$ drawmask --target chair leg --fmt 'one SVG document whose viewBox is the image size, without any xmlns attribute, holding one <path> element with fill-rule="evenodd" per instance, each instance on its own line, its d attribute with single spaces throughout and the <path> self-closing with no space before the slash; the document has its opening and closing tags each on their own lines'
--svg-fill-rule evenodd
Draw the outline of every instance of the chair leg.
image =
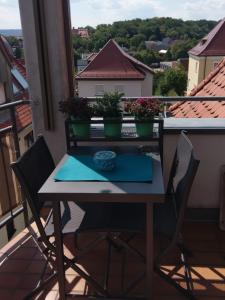
<svg viewBox="0 0 225 300">
<path fill-rule="evenodd" d="M 168 283 L 173 286 L 186 297 L 189 299 L 193 300 L 197 300 L 196 298 L 190 290 L 185 289 L 182 287 L 175 281 L 169 276 L 162 271 L 161 271 L 159 267 L 155 266 L 154 269 L 155 272 Z"/>
<path fill-rule="evenodd" d="M 122 257 L 121 270 L 121 290 L 123 294 L 125 291 L 125 283 L 126 267 L 126 262 L 127 258 L 126 251 L 127 250 L 123 249 Z"/>
<path fill-rule="evenodd" d="M 190 268 L 189 264 L 188 264 L 184 253 L 181 253 L 181 260 L 184 266 L 185 276 L 185 278 L 188 292 L 189 291 L 193 291 L 193 284 L 191 275 Z"/>
<path fill-rule="evenodd" d="M 57 274 L 56 272 L 54 273 L 47 278 L 46 280 L 42 281 L 42 283 L 41 284 L 37 284 L 39 285 L 29 293 L 22 299 L 24 300 L 29 300 L 33 298 L 31 297 L 33 297 L 42 291 L 44 291 L 45 286 L 51 282 L 52 280 L 56 278 Z"/>
<path fill-rule="evenodd" d="M 108 290 L 109 277 L 110 271 L 111 261 L 112 249 L 112 245 L 110 241 L 108 241 L 108 249 L 107 258 L 106 267 L 104 279 L 104 289 L 107 290 Z"/>
<path fill-rule="evenodd" d="M 139 258 L 144 264 L 146 260 L 143 254 L 135 248 L 134 247 L 130 245 L 119 236 L 121 235 L 112 235 L 114 236 L 109 236 L 109 239 L 113 241 L 113 242 L 118 244 L 118 246 L 128 250 L 131 253 L 135 256 Z"/>
</svg>

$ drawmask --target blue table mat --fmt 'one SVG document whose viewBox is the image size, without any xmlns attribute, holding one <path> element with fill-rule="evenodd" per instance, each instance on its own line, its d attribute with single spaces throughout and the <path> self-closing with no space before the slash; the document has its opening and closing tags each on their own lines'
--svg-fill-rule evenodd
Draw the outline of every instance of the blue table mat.
<svg viewBox="0 0 225 300">
<path fill-rule="evenodd" d="M 112 171 L 102 171 L 96 170 L 93 160 L 93 156 L 89 155 L 83 155 L 69 156 L 55 176 L 54 179 L 56 181 L 102 181 L 135 182 L 151 182 L 153 177 L 152 162 L 152 158 L 148 156 L 144 155 L 120 154 L 122 155 L 117 155 L 116 162 L 116 168 Z"/>
</svg>

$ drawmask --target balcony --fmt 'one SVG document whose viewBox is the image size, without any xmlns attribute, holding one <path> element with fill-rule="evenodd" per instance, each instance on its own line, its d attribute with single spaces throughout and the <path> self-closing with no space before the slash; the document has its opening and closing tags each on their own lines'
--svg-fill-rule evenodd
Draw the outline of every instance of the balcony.
<svg viewBox="0 0 225 300">
<path fill-rule="evenodd" d="M 194 254 L 189 260 L 193 282 L 194 292 L 198 300 L 223 300 L 225 291 L 225 232 L 219 229 L 219 215 L 222 206 L 223 192 L 220 188 L 220 181 L 224 174 L 223 167 L 224 163 L 225 143 L 223 136 L 225 131 L 224 119 L 179 119 L 166 118 L 165 122 L 164 139 L 164 179 L 166 184 L 168 180 L 169 169 L 180 129 L 186 129 L 201 162 L 191 193 L 183 229 L 183 236 L 188 247 Z M 39 7 L 38 14 L 33 17 L 33 8 L 34 2 L 21 0 L 20 4 L 23 15 L 23 29 L 25 37 L 25 45 L 30 77 L 30 87 L 32 94 L 33 123 L 36 137 L 39 133 L 44 133 L 56 160 L 65 152 L 65 143 L 63 119 L 58 112 L 58 101 L 69 96 L 73 90 L 71 53 L 68 39 L 69 25 L 66 1 L 56 1 L 46 1 Z M 0 183 L 0 204 L 5 207 L 1 214 L 2 219 L 0 233 L 1 237 L 0 258 L 0 299 L 21 300 L 36 284 L 41 274 L 45 261 L 30 232 L 36 231 L 35 224 L 29 225 L 29 211 L 17 185 L 13 186 L 15 179 L 10 177 L 9 162 L 19 156 L 19 152 L 16 127 L 14 122 L 13 126 L 0 131 L 0 140 L 4 139 L 6 132 L 11 137 L 10 150 L 0 154 L 0 163 L 4 162 L 5 170 L 4 180 L 7 179 L 4 186 Z M 106 244 L 102 243 L 98 248 L 83 257 L 79 262 L 80 266 L 88 272 L 96 276 L 97 280 L 102 283 L 106 256 Z M 154 281 L 154 295 L 157 300 L 178 300 L 186 299 L 159 277 L 155 274 Z M 67 291 L 79 295 L 93 294 L 93 290 L 70 268 L 66 273 Z M 178 253 L 166 257 L 162 267 L 164 271 L 177 280 L 181 285 L 185 287 L 184 270 L 180 265 Z M 110 272 L 110 291 L 116 295 L 121 289 L 121 252 L 114 250 L 112 257 L 112 266 Z M 127 257 L 128 267 L 126 274 L 126 281 L 132 280 L 136 274 L 144 269 L 144 265 L 131 255 Z M 52 282 L 36 299 L 59 299 L 57 282 Z M 145 236 L 137 236 L 132 244 L 143 252 L 145 248 Z M 144 280 L 128 295 L 136 297 L 144 294 L 145 290 Z M 65 252 L 69 254 L 73 253 L 72 239 L 68 238 L 65 243 Z M 83 236 L 81 242 L 85 243 L 94 237 L 90 234 Z M 47 267 L 47 273 L 51 272 L 54 261 Z M 43 9 L 46 20 L 41 19 L 41 9 Z M 157 240 L 156 249 L 162 241 Z M 225 219 L 221 213 L 221 223 Z M 180 100 L 173 97 L 173 101 Z M 15 192 L 11 194 L 11 187 Z M 16 200 L 10 203 L 10 199 Z"/>
<path fill-rule="evenodd" d="M 186 221 L 183 230 L 185 240 L 188 246 L 193 252 L 194 256 L 189 260 L 193 281 L 194 291 L 197 299 L 222 300 L 224 296 L 225 264 L 224 260 L 225 246 L 225 233 L 220 231 L 216 223 L 212 222 L 194 222 Z M 24 229 L 17 237 L 0 250 L 1 263 L 0 270 L 0 299 L 13 299 L 18 300 L 23 298 L 36 284 L 40 276 L 44 263 L 44 259 L 29 233 L 28 229 Z M 80 261 L 80 266 L 95 276 L 101 283 L 103 278 L 106 249 L 106 244 L 101 244 L 95 251 L 88 254 Z M 155 274 L 154 281 L 154 299 L 160 300 L 169 299 L 178 300 L 187 299 L 182 296 L 172 287 Z M 91 289 L 86 285 L 84 280 L 77 276 L 73 270 L 69 269 L 66 273 L 66 279 L 67 291 L 81 295 L 91 293 Z M 121 286 L 120 278 L 121 274 L 121 254 L 114 250 L 112 257 L 112 266 L 110 274 L 110 291 L 117 292 L 120 290 Z M 183 270 L 179 265 L 178 256 L 175 252 L 172 256 L 166 258 L 163 269 L 176 279 L 180 284 L 185 286 Z M 127 280 L 132 279 L 136 273 L 142 270 L 144 266 L 138 260 L 129 255 L 128 259 Z M 58 299 L 58 287 L 57 282 L 52 282 L 45 290 L 42 294 L 34 299 Z M 130 296 L 136 296 L 143 295 L 145 281 L 142 281 L 130 294 Z M 144 247 L 144 237 L 140 236 L 134 240 L 134 244 L 142 251 Z M 66 253 L 70 253 L 71 249 L 71 239 L 66 242 Z M 85 242 L 91 238 L 91 236 L 83 236 Z M 47 272 L 51 271 L 50 265 Z"/>
<path fill-rule="evenodd" d="M 193 119 L 188 120 L 167 118 L 165 122 L 164 135 L 164 178 L 167 183 L 171 161 L 180 129 L 188 129 L 188 134 L 195 148 L 197 156 L 200 158 L 201 162 L 192 190 L 183 228 L 184 239 L 188 247 L 193 253 L 193 257 L 189 258 L 194 290 L 197 299 L 222 300 L 224 296 L 225 268 L 225 232 L 219 229 L 220 185 L 220 179 L 223 174 L 221 169 L 224 163 L 224 153 L 225 145 L 222 137 L 225 128 L 222 120 L 203 119 L 199 120 Z M 20 215 L 15 217 L 14 224 L 16 233 L 5 246 L 0 249 L 0 299 L 22 299 L 36 284 L 41 274 L 45 260 L 29 232 L 36 230 L 34 223 L 30 228 L 23 228 L 21 224 L 23 219 Z M 107 250 L 106 243 L 102 243 L 93 251 L 83 257 L 79 262 L 80 266 L 89 273 L 94 275 L 101 284 L 103 277 Z M 162 266 L 164 271 L 177 280 L 181 285 L 185 287 L 184 270 L 179 263 L 179 254 L 174 252 L 166 258 Z M 67 291 L 79 295 L 92 294 L 93 290 L 70 268 L 66 273 Z M 110 272 L 110 291 L 116 295 L 121 289 L 121 253 L 114 249 L 112 257 L 112 266 Z M 155 274 L 154 281 L 154 293 L 155 299 L 186 299 L 172 287 Z M 131 255 L 127 258 L 128 264 L 126 276 L 127 281 L 131 280 L 137 272 L 144 270 L 144 264 Z M 58 286 L 56 280 L 48 286 L 43 293 L 34 299 L 58 299 Z M 145 245 L 145 236 L 137 236 L 133 242 L 134 246 L 144 253 Z M 144 280 L 128 295 L 136 297 L 144 294 L 145 286 Z M 72 254 L 73 250 L 72 238 L 68 237 L 65 244 L 65 253 Z M 85 243 L 93 238 L 93 234 L 86 234 L 82 236 L 81 243 Z M 51 272 L 52 266 L 48 265 L 47 273 Z M 157 240 L 156 247 L 162 242 Z"/>
</svg>

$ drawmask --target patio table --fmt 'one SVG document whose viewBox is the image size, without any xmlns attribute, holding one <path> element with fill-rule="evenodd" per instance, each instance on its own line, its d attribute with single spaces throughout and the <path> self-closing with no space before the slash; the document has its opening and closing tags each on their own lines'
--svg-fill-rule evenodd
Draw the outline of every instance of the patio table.
<svg viewBox="0 0 225 300">
<path fill-rule="evenodd" d="M 152 160 L 153 177 L 151 182 L 121 182 L 99 181 L 55 181 L 54 178 L 57 173 L 68 158 L 68 154 L 65 154 L 64 156 L 50 176 L 39 191 L 39 199 L 42 201 L 51 201 L 53 208 L 53 216 L 55 235 L 57 253 L 56 264 L 58 276 L 60 300 L 66 299 L 65 292 L 65 277 L 64 266 L 62 257 L 63 253 L 62 235 L 60 230 L 61 226 L 60 201 L 98 202 L 125 203 L 146 203 L 146 280 L 147 284 L 146 289 L 146 298 L 149 300 L 153 300 L 153 203 L 164 203 L 164 187 L 161 164 L 159 155 L 151 154 Z M 75 147 L 74 154 L 93 154 L 98 150 L 102 150 L 102 147 L 79 147 Z M 110 147 L 110 149 L 118 153 L 140 153 L 140 148 L 123 146 L 121 147 Z M 107 147 L 103 147 L 104 151 Z"/>
</svg>

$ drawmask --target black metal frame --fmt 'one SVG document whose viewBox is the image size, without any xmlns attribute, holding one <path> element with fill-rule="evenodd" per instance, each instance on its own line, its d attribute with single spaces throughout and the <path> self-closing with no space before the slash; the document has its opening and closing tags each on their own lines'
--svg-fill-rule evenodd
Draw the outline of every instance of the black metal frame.
<svg viewBox="0 0 225 300">
<path fill-rule="evenodd" d="M 154 270 L 157 274 L 174 287 L 186 297 L 192 300 L 197 300 L 193 293 L 193 285 L 191 276 L 190 267 L 188 263 L 188 258 L 192 256 L 191 250 L 187 249 L 183 242 L 181 233 L 181 229 L 183 222 L 185 210 L 187 203 L 191 187 L 199 165 L 199 160 L 195 158 L 194 152 L 191 144 L 184 133 L 185 132 L 181 132 L 181 139 L 188 143 L 192 149 L 190 153 L 190 158 L 188 167 L 185 173 L 179 182 L 177 186 L 178 191 L 183 185 L 183 193 L 177 195 L 182 197 L 182 200 L 179 212 L 177 212 L 177 217 L 176 228 L 169 240 L 168 246 L 163 249 L 154 259 Z M 162 262 L 163 257 L 176 247 L 179 249 L 180 253 L 181 263 L 184 268 L 184 277 L 186 282 L 187 290 L 181 286 L 174 280 L 170 276 L 166 274 L 162 271 L 160 266 Z M 127 229 L 128 234 L 131 233 L 131 237 L 126 240 L 123 239 L 120 233 L 121 231 L 118 229 L 117 235 L 113 235 L 114 242 L 132 254 L 140 259 L 143 263 L 147 263 L 145 257 L 136 249 L 129 243 L 135 235 L 133 229 L 129 232 L 129 229 Z M 174 202 L 177 196 L 175 192 L 173 179 L 176 177 L 178 158 L 177 149 L 173 161 L 171 169 L 170 176 L 166 193 L 167 197 L 172 197 Z M 124 285 L 124 281 L 122 281 L 123 296 L 126 297 L 130 291 L 134 289 L 139 282 L 145 277 L 145 272 L 140 273 L 142 274 L 137 274 L 136 278 L 127 286 Z M 123 258 L 122 268 L 122 272 L 123 276 L 125 275 L 126 251 Z M 189 182 L 184 186 L 184 180 L 189 177 Z M 148 220 L 146 218 L 146 223 Z"/>
<path fill-rule="evenodd" d="M 93 119 L 90 121 L 91 127 L 91 133 L 90 137 L 84 138 L 79 137 L 74 135 L 71 131 L 71 125 L 78 123 L 85 123 L 88 121 L 79 121 L 68 119 L 65 120 L 65 129 L 67 150 L 68 154 L 72 149 L 72 148 L 77 146 L 79 142 L 107 142 L 105 143 L 112 142 L 149 142 L 158 143 L 158 150 L 160 154 L 162 166 L 163 166 L 163 126 L 164 122 L 163 118 L 155 118 L 151 120 L 148 120 L 148 123 L 152 123 L 154 127 L 153 130 L 153 134 L 149 136 L 145 137 L 138 137 L 135 130 L 131 133 L 125 135 L 125 129 L 122 129 L 121 137 L 110 138 L 104 136 L 104 123 L 111 123 L 111 121 L 100 119 Z M 137 123 L 145 123 L 147 122 L 133 119 L 135 118 L 125 117 L 121 120 L 115 121 L 113 119 L 113 123 L 131 124 L 134 125 Z M 94 125 L 101 125 L 102 123 L 102 127 L 98 129 Z M 156 132 L 155 128 L 154 124 L 156 124 Z"/>
<path fill-rule="evenodd" d="M 11 125 L 4 128 L 0 129 L 0 145 L 1 143 L 1 139 L 4 135 L 8 133 L 12 133 L 13 137 L 13 142 L 14 142 L 16 158 L 20 158 L 20 150 L 18 136 L 18 132 L 17 125 L 16 121 L 15 108 L 20 105 L 28 105 L 31 103 L 30 100 L 17 100 L 19 101 L 7 102 L 5 103 L 0 105 L 0 111 L 5 111 L 9 110 L 10 112 L 10 117 Z M 14 225 L 14 219 L 19 215 L 22 213 L 24 214 L 24 219 L 25 225 L 26 227 L 29 223 L 28 218 L 28 212 L 26 202 L 23 198 L 22 200 L 22 204 L 23 205 L 18 208 L 13 208 L 11 204 L 10 207 L 9 215 L 5 217 L 1 217 L 0 224 L 0 229 L 6 226 L 7 231 L 8 241 L 13 235 L 15 230 Z M 3 164 L 5 164 L 4 157 L 3 155 Z"/>
</svg>

